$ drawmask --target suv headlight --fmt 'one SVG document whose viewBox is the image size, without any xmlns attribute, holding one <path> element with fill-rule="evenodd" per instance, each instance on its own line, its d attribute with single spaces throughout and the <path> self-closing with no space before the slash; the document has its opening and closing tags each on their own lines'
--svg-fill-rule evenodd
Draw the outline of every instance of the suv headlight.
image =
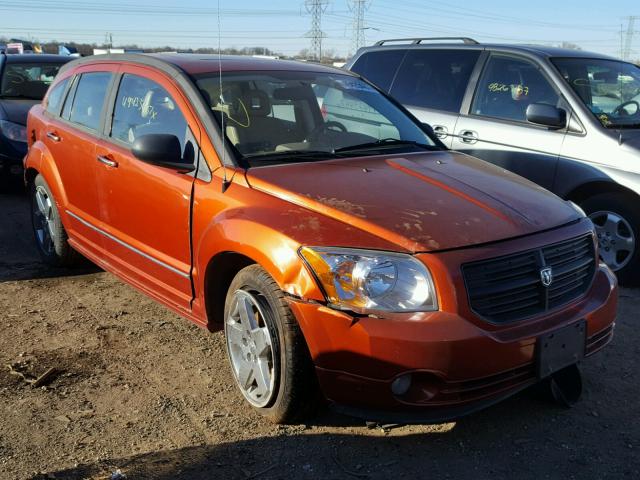
<svg viewBox="0 0 640 480">
<path fill-rule="evenodd" d="M 335 307 L 360 313 L 380 311 L 397 312 L 432 311 L 438 309 L 437 298 L 433 280 L 429 271 L 425 265 L 410 255 L 345 248 L 303 247 L 299 253 L 314 272 L 323 289 L 328 301 Z"/>
<path fill-rule="evenodd" d="M 26 143 L 27 141 L 26 127 L 15 123 L 3 120 L 0 120 L 0 130 L 4 136 L 10 140 Z"/>
</svg>

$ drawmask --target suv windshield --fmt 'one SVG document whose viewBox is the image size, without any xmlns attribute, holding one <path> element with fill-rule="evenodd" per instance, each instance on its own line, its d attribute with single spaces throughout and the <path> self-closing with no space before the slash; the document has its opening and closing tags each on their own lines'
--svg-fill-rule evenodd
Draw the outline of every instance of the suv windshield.
<svg viewBox="0 0 640 480">
<path fill-rule="evenodd" d="M 565 80 L 585 104 L 606 128 L 640 128 L 640 68 L 632 64 L 620 61 L 612 60 L 577 58 L 557 58 L 552 60 Z"/>
<path fill-rule="evenodd" d="M 311 161 L 340 157 L 374 154 L 381 152 L 407 152 L 439 148 L 420 126 L 385 96 L 365 82 L 353 76 L 329 73 L 276 71 L 231 73 L 223 75 L 221 92 L 218 74 L 212 73 L 198 76 L 197 84 L 220 126 L 224 119 L 226 138 L 246 162 L 253 166 L 271 163 Z"/>
<path fill-rule="evenodd" d="M 8 97 L 25 98 L 37 100 L 41 100 L 57 74 L 62 65 L 58 64 L 24 63 L 20 63 L 12 64 L 10 63 L 5 65 L 0 85 L 0 97 Z"/>
</svg>

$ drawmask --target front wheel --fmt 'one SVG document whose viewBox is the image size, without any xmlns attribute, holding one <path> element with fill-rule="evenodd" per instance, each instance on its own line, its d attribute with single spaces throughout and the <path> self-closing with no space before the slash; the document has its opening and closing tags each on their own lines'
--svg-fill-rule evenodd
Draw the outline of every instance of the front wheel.
<svg viewBox="0 0 640 480">
<path fill-rule="evenodd" d="M 640 266 L 640 252 L 638 248 L 638 241 L 640 237 L 640 215 L 633 208 L 634 200 L 628 196 L 620 193 L 608 193 L 592 196 L 580 204 L 594 224 L 599 242 L 600 255 L 602 259 L 617 275 L 622 284 L 629 284 L 638 281 L 638 270 Z"/>
<path fill-rule="evenodd" d="M 281 290 L 268 273 L 258 265 L 252 265 L 240 271 L 231 283 L 225 302 L 225 332 L 228 355 L 234 379 L 244 398 L 252 407 L 275 423 L 287 423 L 301 419 L 313 412 L 317 403 L 317 392 L 315 374 L 305 340 Z"/>
</svg>

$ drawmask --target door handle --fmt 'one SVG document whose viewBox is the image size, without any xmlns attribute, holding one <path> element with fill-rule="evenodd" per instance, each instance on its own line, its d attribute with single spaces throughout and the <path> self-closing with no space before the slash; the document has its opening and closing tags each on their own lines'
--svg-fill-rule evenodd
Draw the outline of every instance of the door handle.
<svg viewBox="0 0 640 480">
<path fill-rule="evenodd" d="M 50 139 L 55 142 L 58 142 L 62 139 L 56 133 L 52 132 L 47 132 L 46 136 Z"/>
<path fill-rule="evenodd" d="M 477 132 L 469 130 L 465 130 L 460 132 L 460 138 L 463 143 L 472 144 L 476 143 L 477 142 L 479 138 Z"/>
<path fill-rule="evenodd" d="M 433 130 L 438 138 L 446 138 L 448 135 L 448 130 L 446 126 L 440 125 L 433 125 Z"/>
<path fill-rule="evenodd" d="M 97 160 L 101 163 L 108 166 L 112 168 L 117 168 L 119 163 L 106 156 L 99 156 L 101 155 L 97 156 Z"/>
</svg>

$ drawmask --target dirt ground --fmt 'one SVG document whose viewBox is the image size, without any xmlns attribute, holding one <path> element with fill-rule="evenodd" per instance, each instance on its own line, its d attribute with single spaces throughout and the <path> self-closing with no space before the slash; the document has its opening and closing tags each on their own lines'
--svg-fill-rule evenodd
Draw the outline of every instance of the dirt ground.
<svg viewBox="0 0 640 480">
<path fill-rule="evenodd" d="M 214 479 L 465 478 L 569 479 L 640 478 L 640 330 L 640 290 L 623 290 L 615 339 L 607 349 L 583 363 L 585 390 L 582 400 L 572 409 L 563 409 L 527 391 L 480 413 L 450 423 L 430 426 L 396 426 L 385 430 L 326 411 L 309 424 L 282 427 L 268 424 L 245 405 L 231 381 L 221 333 L 210 334 L 183 320 L 110 275 L 91 266 L 74 271 L 56 271 L 41 265 L 34 249 L 26 198 L 0 194 L 0 479 L 50 478 L 63 479 Z M 37 389 L 29 382 L 53 366 L 57 373 Z"/>
</svg>

